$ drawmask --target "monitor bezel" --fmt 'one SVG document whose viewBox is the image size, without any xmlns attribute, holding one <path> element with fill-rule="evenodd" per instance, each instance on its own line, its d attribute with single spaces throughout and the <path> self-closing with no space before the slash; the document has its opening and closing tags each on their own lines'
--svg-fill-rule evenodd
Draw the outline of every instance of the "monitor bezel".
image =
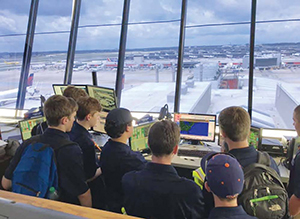
<svg viewBox="0 0 300 219">
<path fill-rule="evenodd" d="M 83 84 L 52 84 L 53 91 L 55 95 L 63 95 L 63 93 L 61 94 L 56 94 L 55 92 L 55 88 L 53 87 L 58 86 L 67 86 L 65 87 L 69 86 L 73 86 L 79 88 L 77 86 L 85 87 L 85 92 L 89 95 L 87 87 L 89 85 Z M 81 89 L 80 87 L 79 89 Z"/>
<path fill-rule="evenodd" d="M 215 142 L 216 135 L 216 116 L 217 118 L 216 114 L 210 114 L 194 113 L 174 113 L 173 121 L 175 121 L 176 114 L 187 115 L 192 115 L 207 116 L 213 116 L 215 118 L 214 122 L 215 120 L 214 127 L 214 132 L 213 139 L 211 140 L 204 140 L 190 139 L 182 137 L 180 133 L 180 138 L 182 139 L 189 140 L 193 140 L 205 142 Z"/>
<path fill-rule="evenodd" d="M 90 96 L 89 89 L 89 87 L 98 88 L 106 89 L 108 90 L 112 90 L 114 95 L 115 104 L 115 108 L 118 108 L 118 106 L 116 94 L 115 89 L 107 87 L 102 86 L 90 85 L 86 85 L 87 91 L 89 96 Z M 104 110 L 102 111 L 109 112 L 110 110 L 101 109 Z"/>
<path fill-rule="evenodd" d="M 21 130 L 21 123 L 27 121 L 37 119 L 45 117 L 44 118 L 46 117 L 44 116 L 38 116 L 40 117 L 29 118 L 31 119 L 26 119 L 18 121 L 18 124 L 21 136 L 23 142 L 24 141 L 25 141 L 29 139 L 29 138 L 24 140 L 23 132 Z"/>
</svg>

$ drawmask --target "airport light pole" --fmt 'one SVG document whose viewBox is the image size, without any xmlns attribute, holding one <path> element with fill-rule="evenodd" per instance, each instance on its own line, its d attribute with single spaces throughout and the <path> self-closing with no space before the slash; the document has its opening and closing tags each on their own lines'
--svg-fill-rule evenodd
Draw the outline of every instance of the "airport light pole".
<svg viewBox="0 0 300 219">
<path fill-rule="evenodd" d="M 180 108 L 180 99 L 181 93 L 182 73 L 182 67 L 184 51 L 185 31 L 186 20 L 187 6 L 187 0 L 182 0 L 181 18 L 180 31 L 179 47 L 178 54 L 177 72 L 176 83 L 175 95 L 174 108 L 174 112 L 179 112 Z"/>
<path fill-rule="evenodd" d="M 124 78 L 123 77 L 124 66 L 126 47 L 127 33 L 129 16 L 130 4 L 130 0 L 124 0 L 123 13 L 122 19 L 122 23 L 121 32 L 119 49 L 118 60 L 118 66 L 117 71 L 115 88 L 117 99 L 117 104 L 118 108 L 120 106 L 121 98 L 121 94 L 123 87 Z"/>
<path fill-rule="evenodd" d="M 36 23 L 37 14 L 38 10 L 39 0 L 32 0 L 29 15 L 25 44 L 23 56 L 22 66 L 21 71 L 21 76 L 20 76 L 18 92 L 17 96 L 16 109 L 24 109 L 25 98 L 26 96 L 27 83 L 29 72 L 32 53 L 33 42 Z"/>
<path fill-rule="evenodd" d="M 69 44 L 66 63 L 66 68 L 64 78 L 64 84 L 71 84 L 72 80 L 72 76 L 73 70 L 74 61 L 76 46 L 77 36 L 79 21 L 80 14 L 81 0 L 73 0 L 72 17 L 72 22 L 71 27 L 69 40 Z"/>
<path fill-rule="evenodd" d="M 255 43 L 255 34 L 256 16 L 256 10 L 257 0 L 252 0 L 251 16 L 251 20 L 250 39 L 250 46 L 249 65 L 249 75 L 248 94 L 248 112 L 250 116 L 251 119 L 252 117 L 253 97 L 253 89 L 254 71 L 254 61 Z"/>
</svg>

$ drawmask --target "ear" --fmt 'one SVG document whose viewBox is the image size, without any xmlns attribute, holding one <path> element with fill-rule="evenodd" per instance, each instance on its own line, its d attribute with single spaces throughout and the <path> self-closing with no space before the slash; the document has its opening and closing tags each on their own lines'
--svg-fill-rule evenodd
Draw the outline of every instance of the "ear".
<svg viewBox="0 0 300 219">
<path fill-rule="evenodd" d="M 227 136 L 223 130 L 220 130 L 220 133 L 223 137 L 224 138 L 228 137 Z"/>
<path fill-rule="evenodd" d="M 88 121 L 91 119 L 92 116 L 93 115 L 89 114 L 84 118 Z"/>
<path fill-rule="evenodd" d="M 66 117 L 61 118 L 61 124 L 65 125 L 68 121 L 69 120 L 68 117 L 64 116 Z"/>
<path fill-rule="evenodd" d="M 130 130 L 129 131 L 130 126 L 128 124 L 126 127 L 126 130 L 124 131 L 129 132 Z"/>
<path fill-rule="evenodd" d="M 179 153 L 178 152 L 178 146 L 177 144 L 174 148 L 172 153 L 175 154 Z"/>
<path fill-rule="evenodd" d="M 208 185 L 207 180 L 204 184 L 205 188 L 208 192 L 211 192 L 210 187 Z"/>
</svg>

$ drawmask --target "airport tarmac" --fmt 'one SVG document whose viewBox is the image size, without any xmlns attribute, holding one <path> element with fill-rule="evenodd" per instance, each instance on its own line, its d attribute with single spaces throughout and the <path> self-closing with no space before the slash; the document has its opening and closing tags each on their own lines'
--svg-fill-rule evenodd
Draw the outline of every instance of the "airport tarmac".
<svg viewBox="0 0 300 219">
<path fill-rule="evenodd" d="M 300 104 L 300 98 L 295 90 L 300 89 L 300 68 L 285 68 L 287 69 L 269 70 L 255 70 L 254 74 L 255 80 L 253 102 L 253 108 L 259 111 L 269 114 L 273 121 L 274 126 L 280 128 L 286 128 L 286 124 L 282 120 L 275 107 L 276 89 L 278 82 L 288 87 L 293 85 L 293 92 L 290 93 L 296 101 Z M 159 70 L 159 82 L 157 82 L 157 75 L 156 70 L 145 69 L 143 70 L 134 70 L 124 71 L 125 76 L 124 97 L 129 95 L 125 93 L 132 93 L 132 89 L 136 89 L 142 92 L 144 87 L 149 87 L 154 90 L 166 83 L 174 83 L 174 70 L 170 69 L 163 69 Z M 218 89 L 218 81 L 210 81 L 212 86 L 211 95 L 211 104 L 206 113 L 215 113 L 228 106 L 235 105 L 239 105 L 248 106 L 248 85 L 245 83 L 242 89 Z M 52 84 L 61 84 L 64 78 L 65 69 L 46 68 L 44 69 L 30 70 L 30 73 L 34 72 L 34 85 L 39 91 L 38 95 L 42 94 L 47 97 L 53 94 Z M 17 88 L 19 81 L 20 69 L 0 71 L 1 78 L 6 78 L 0 82 L 0 92 L 10 89 Z M 102 70 L 97 73 L 99 87 L 100 86 L 115 88 L 116 70 Z M 90 70 L 73 71 L 73 84 L 92 84 L 92 75 Z M 37 98 L 29 98 L 28 93 L 24 108 L 28 108 L 39 106 L 40 102 Z M 184 84 L 188 77 L 192 75 L 192 71 L 188 69 L 183 69 L 183 74 L 182 83 Z M 149 102 L 146 106 L 141 103 L 137 108 L 142 111 L 150 111 Z M 123 98 L 122 106 L 126 106 L 132 110 L 137 110 L 130 108 L 131 104 L 123 101 L 133 101 L 128 98 Z M 239 76 L 248 77 L 248 70 L 244 70 L 243 72 L 239 72 Z M 166 99 L 167 93 L 170 93 L 172 90 L 166 92 L 163 96 L 158 95 L 156 99 Z M 202 62 L 217 62 L 217 59 L 203 59 Z M 3 107 L 10 108 L 14 108 L 16 103 L 11 103 Z M 144 96 L 140 92 L 138 96 Z M 191 88 L 190 92 L 199 92 L 191 90 Z M 240 61 L 231 59 L 231 61 Z M 150 94 L 148 92 L 145 97 Z M 156 106 L 157 103 L 152 104 Z"/>
</svg>

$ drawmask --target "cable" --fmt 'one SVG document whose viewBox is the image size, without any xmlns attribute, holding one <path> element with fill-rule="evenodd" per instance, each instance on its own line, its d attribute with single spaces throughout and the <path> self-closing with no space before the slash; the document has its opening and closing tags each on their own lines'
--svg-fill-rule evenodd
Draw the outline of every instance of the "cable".
<svg viewBox="0 0 300 219">
<path fill-rule="evenodd" d="M 240 25 L 249 24 L 252 22 L 248 21 L 244 21 L 246 22 L 237 22 L 217 23 L 198 25 L 186 25 L 185 28 L 197 28 L 203 27 L 224 26 L 229 26 Z M 175 19 L 173 20 L 152 21 L 138 22 L 128 23 L 128 25 L 139 25 L 152 24 L 165 23 L 169 23 L 180 22 L 180 19 Z M 293 22 L 299 22 L 300 20 L 300 19 L 294 18 L 296 19 L 282 19 L 274 20 L 256 21 L 256 24 L 267 23 L 272 23 Z M 121 26 L 121 23 L 113 23 L 113 24 L 83 25 L 78 27 L 78 29 L 86 28 L 99 27 L 120 26 Z M 63 31 L 59 31 L 39 32 L 35 33 L 35 35 L 56 34 L 68 33 L 71 31 L 67 30 L 61 30 Z M 26 36 L 26 34 L 16 33 L 14 34 L 8 34 L 0 35 L 0 37 L 7 37 L 22 36 Z"/>
<path fill-rule="evenodd" d="M 188 25 L 184 27 L 186 28 L 192 28 L 205 27 L 222 26 L 240 25 L 247 24 L 251 24 L 250 20 L 245 22 L 236 22 L 220 23 L 205 24 L 201 25 Z M 280 20 L 272 20 L 260 21 L 256 21 L 256 24 L 265 23 L 272 23 L 289 22 L 299 22 L 300 20 L 300 19 L 282 19 Z"/>
</svg>

